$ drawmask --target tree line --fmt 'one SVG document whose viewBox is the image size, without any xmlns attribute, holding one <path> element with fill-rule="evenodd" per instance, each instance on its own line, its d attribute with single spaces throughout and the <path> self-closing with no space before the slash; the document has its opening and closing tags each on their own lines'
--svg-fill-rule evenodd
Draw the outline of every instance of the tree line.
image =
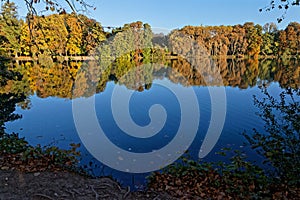
<svg viewBox="0 0 300 200">
<path fill-rule="evenodd" d="M 24 56 L 37 57 L 42 55 L 51 56 L 69 56 L 101 54 L 102 57 L 114 57 L 132 50 L 131 56 L 138 57 L 144 57 L 147 55 L 166 50 L 172 53 L 177 53 L 189 51 L 189 44 L 182 41 L 184 40 L 180 34 L 192 38 L 200 46 L 204 47 L 210 56 L 229 56 L 240 57 L 247 56 L 251 57 L 266 56 L 298 56 L 300 49 L 300 24 L 296 22 L 292 22 L 283 30 L 279 30 L 275 23 L 268 23 L 263 26 L 249 22 L 242 25 L 224 26 L 187 26 L 181 29 L 174 30 L 166 36 L 158 36 L 153 34 L 149 24 L 144 24 L 140 21 L 127 24 L 119 28 L 114 28 L 111 32 L 106 32 L 100 23 L 81 14 L 77 14 L 57 13 L 46 16 L 28 15 L 25 20 L 19 19 L 16 6 L 14 2 L 6 1 L 2 6 L 0 16 L 0 53 L 10 56 Z"/>
<path fill-rule="evenodd" d="M 226 26 L 187 26 L 181 29 L 174 30 L 169 34 L 168 39 L 172 46 L 178 46 L 173 50 L 176 52 L 180 52 L 184 49 L 189 47 L 189 43 L 182 43 L 179 45 L 173 44 L 179 41 L 177 38 L 179 34 L 189 36 L 195 40 L 200 46 L 205 47 L 210 56 L 231 56 L 240 57 L 247 56 L 251 57 L 282 56 L 298 56 L 300 49 L 300 24 L 296 22 L 291 23 L 283 30 L 278 30 L 276 24 L 272 23 L 267 23 L 263 26 L 252 22 L 248 22 L 242 25 Z M 186 44 L 186 46 L 182 45 Z"/>
</svg>

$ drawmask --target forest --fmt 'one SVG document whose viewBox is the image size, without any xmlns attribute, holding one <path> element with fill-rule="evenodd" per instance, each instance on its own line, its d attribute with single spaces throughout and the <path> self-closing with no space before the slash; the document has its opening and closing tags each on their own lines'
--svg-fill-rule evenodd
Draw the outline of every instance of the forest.
<svg viewBox="0 0 300 200">
<path fill-rule="evenodd" d="M 167 35 L 154 34 L 149 24 L 139 21 L 127 24 L 119 28 L 106 27 L 110 31 L 105 31 L 101 24 L 95 20 L 81 14 L 76 14 L 58 13 L 45 16 L 40 16 L 28 15 L 25 20 L 19 19 L 16 6 L 13 2 L 6 1 L 2 6 L 0 16 L 0 54 L 10 57 L 18 57 L 22 56 L 35 58 L 45 56 L 81 56 L 94 55 L 98 52 L 97 48 L 101 46 L 101 55 L 107 57 L 113 57 L 120 56 L 126 52 L 131 51 L 131 56 L 145 57 L 145 51 L 149 54 L 159 51 L 176 54 L 182 52 L 186 47 L 178 37 L 181 34 L 188 36 L 200 45 L 205 48 L 209 55 L 214 56 L 249 57 L 285 57 L 298 56 L 300 49 L 300 24 L 296 22 L 292 22 L 283 30 L 279 30 L 275 23 L 267 23 L 263 26 L 252 22 L 247 22 L 242 25 L 224 26 L 186 26 L 180 29 L 173 30 Z M 102 48 L 105 43 L 110 45 Z"/>
</svg>

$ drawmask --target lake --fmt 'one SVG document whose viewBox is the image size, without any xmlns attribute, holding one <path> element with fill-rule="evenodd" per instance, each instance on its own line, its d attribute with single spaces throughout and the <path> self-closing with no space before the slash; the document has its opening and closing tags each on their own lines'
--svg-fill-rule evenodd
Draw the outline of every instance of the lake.
<svg viewBox="0 0 300 200">
<path fill-rule="evenodd" d="M 52 63 L 48 65 L 26 62 L 10 64 L 8 69 L 20 73 L 22 78 L 7 80 L 7 84 L 1 88 L 1 93 L 10 92 L 14 94 L 25 94 L 26 100 L 18 103 L 15 113 L 23 115 L 21 119 L 6 123 L 6 132 L 17 132 L 33 145 L 56 145 L 62 148 L 68 148 L 70 143 L 81 143 L 81 164 L 91 165 L 90 170 L 94 175 L 112 176 L 122 184 L 138 189 L 145 186 L 145 177 L 151 172 L 159 169 L 175 161 L 187 150 L 193 159 L 203 159 L 207 161 L 217 161 L 222 159 L 215 154 L 223 148 L 228 147 L 245 151 L 251 160 L 262 161 L 249 147 L 245 146 L 245 138 L 241 135 L 245 131 L 251 133 L 253 128 L 263 132 L 264 123 L 255 113 L 259 110 L 254 106 L 253 95 L 262 97 L 261 86 L 267 87 L 272 95 L 277 95 L 286 87 L 298 88 L 300 79 L 299 63 L 293 60 L 275 62 L 274 60 L 243 60 L 211 59 L 204 65 L 197 63 L 192 64 L 184 59 L 151 62 L 144 61 L 116 62 L 105 67 L 97 65 L 96 61 L 59 63 Z"/>
</svg>

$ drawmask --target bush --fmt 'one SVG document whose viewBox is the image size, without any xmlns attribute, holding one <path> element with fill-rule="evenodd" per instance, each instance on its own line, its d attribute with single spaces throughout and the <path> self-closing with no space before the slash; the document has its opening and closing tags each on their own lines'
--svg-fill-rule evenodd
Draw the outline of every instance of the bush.
<svg viewBox="0 0 300 200">
<path fill-rule="evenodd" d="M 265 127 L 266 133 L 261 133 L 254 129 L 254 134 L 244 134 L 253 149 L 255 149 L 258 153 L 266 158 L 265 163 L 269 163 L 273 168 L 271 175 L 274 179 L 275 183 L 283 184 L 287 187 L 300 185 L 300 139 L 299 135 L 300 127 L 300 103 L 299 101 L 300 89 L 286 89 L 280 94 L 279 99 L 277 99 L 270 95 L 266 89 L 262 89 L 265 96 L 261 101 L 255 95 L 254 98 L 255 104 L 259 109 L 259 115 L 265 122 Z"/>
</svg>

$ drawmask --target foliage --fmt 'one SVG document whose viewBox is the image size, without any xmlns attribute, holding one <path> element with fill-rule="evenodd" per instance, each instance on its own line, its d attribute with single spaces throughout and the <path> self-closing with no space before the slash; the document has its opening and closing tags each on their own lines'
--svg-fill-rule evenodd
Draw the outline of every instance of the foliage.
<svg viewBox="0 0 300 200">
<path fill-rule="evenodd" d="M 292 60 L 272 60 L 270 59 L 258 61 L 254 59 L 244 60 L 218 59 L 210 60 L 209 65 L 215 67 L 206 67 L 200 63 L 196 65 L 191 63 L 184 59 L 169 60 L 162 58 L 158 52 L 148 60 L 144 59 L 136 61 L 130 58 L 131 51 L 115 61 L 109 61 L 104 55 L 101 59 L 102 66 L 95 60 L 84 62 L 53 62 L 50 67 L 48 62 L 43 65 L 36 62 L 30 62 L 10 63 L 0 69 L 0 94 L 10 94 L 9 97 L 14 98 L 36 94 L 42 98 L 52 96 L 69 99 L 84 96 L 90 96 L 96 93 L 104 91 L 107 83 L 112 80 L 124 85 L 130 89 L 141 90 L 148 88 L 151 84 L 153 79 L 161 78 L 163 76 L 173 82 L 188 86 L 201 86 L 206 85 L 205 78 L 217 72 L 216 67 L 220 72 L 224 86 L 236 87 L 242 89 L 253 87 L 257 85 L 267 85 L 273 82 L 278 82 L 280 87 L 284 88 L 288 87 L 295 88 L 299 87 L 299 80 L 300 71 L 299 62 Z M 24 101 L 18 103 L 24 109 L 31 105 L 28 99 L 24 99 Z M 202 74 L 198 72 L 196 67 L 203 66 Z M 220 84 L 211 79 L 211 86 Z"/>
<path fill-rule="evenodd" d="M 278 38 L 278 42 L 279 54 L 282 55 L 287 56 L 294 55 L 298 55 L 300 50 L 300 26 L 298 23 L 294 22 L 288 25 L 285 30 L 279 32 Z"/>
<path fill-rule="evenodd" d="M 252 162 L 247 161 L 245 155 L 239 151 L 228 149 L 224 149 L 219 154 L 226 157 L 226 150 L 234 154 L 227 163 L 222 162 L 212 162 L 194 161 L 185 156 L 181 158 L 178 162 L 171 165 L 159 172 L 152 174 L 149 178 L 148 188 L 160 191 L 167 191 L 174 196 L 182 198 L 245 199 L 295 199 L 299 198 L 300 192 L 299 184 L 300 164 L 300 148 L 299 144 L 300 120 L 300 103 L 299 98 L 300 92 L 299 88 L 295 89 L 288 88 L 281 93 L 278 100 L 270 94 L 264 87 L 263 92 L 265 96 L 261 101 L 256 97 L 254 98 L 255 104 L 259 109 L 259 114 L 265 122 L 265 129 L 266 133 L 259 133 L 255 128 L 253 134 L 244 134 L 253 149 L 256 149 L 258 153 L 266 158 L 265 164 L 271 164 L 272 171 L 263 170 Z"/>
<path fill-rule="evenodd" d="M 37 15 L 39 10 L 37 10 L 38 7 L 44 11 L 48 11 L 61 14 L 66 14 L 67 10 L 71 10 L 73 12 L 84 12 L 88 11 L 88 9 L 92 8 L 95 10 L 96 8 L 89 4 L 88 4 L 86 0 L 49 0 L 43 1 L 37 0 L 33 0 L 27 1 L 29 0 L 24 0 L 26 6 L 28 11 L 27 15 L 31 16 L 33 15 Z M 9 0 L 1 0 L 1 2 L 9 2 Z"/>
<path fill-rule="evenodd" d="M 15 93 L 12 91 L 8 90 L 3 93 L 1 90 L 0 95 L 0 136 L 4 134 L 5 126 L 4 127 L 5 122 L 12 121 L 13 121 L 22 117 L 21 116 L 17 114 L 14 113 L 16 104 L 22 102 L 26 99 L 26 96 L 22 93 Z M 0 62 L 0 89 L 6 86 L 8 81 L 17 81 L 21 79 L 22 79 L 22 75 L 18 72 L 13 71 L 8 69 L 8 66 L 4 63 L 6 62 Z"/>
<path fill-rule="evenodd" d="M 246 161 L 244 157 L 240 152 L 237 152 L 230 160 L 232 161 L 228 164 L 221 162 L 216 163 L 199 161 L 199 162 L 192 160 L 187 156 L 183 156 L 179 161 L 169 166 L 161 172 L 156 172 L 148 178 L 148 188 L 158 191 L 166 191 L 176 197 L 188 199 L 190 198 L 195 199 L 199 198 L 208 199 L 258 199 L 266 196 L 267 188 L 267 178 L 264 173 L 263 170 L 251 163 Z"/>
<path fill-rule="evenodd" d="M 130 62 L 130 59 L 142 59 L 140 58 L 146 59 L 150 57 L 150 53 L 152 48 L 152 36 L 153 34 L 150 25 L 141 23 L 143 22 L 138 21 L 129 24 L 125 24 L 120 30 L 120 31 L 116 33 L 112 36 L 108 38 L 108 40 L 101 44 L 97 50 L 96 48 L 96 54 L 99 55 L 99 59 L 100 65 L 106 64 L 106 61 L 114 61 L 118 59 L 128 59 Z"/>
<path fill-rule="evenodd" d="M 71 144 L 71 149 L 68 150 L 60 149 L 54 146 L 42 147 L 38 145 L 34 147 L 28 144 L 28 143 L 24 138 L 20 138 L 16 133 L 8 134 L 4 133 L 0 138 L 0 154 L 2 161 L 0 167 L 3 169 L 15 169 L 27 172 L 43 171 L 48 170 L 78 170 L 78 158 L 81 154 L 76 149 L 81 145 L 75 144 Z"/>
<path fill-rule="evenodd" d="M 244 26 L 246 35 L 247 45 L 246 55 L 256 57 L 259 55 L 262 42 L 262 27 L 259 25 L 254 25 L 254 23 L 250 23 L 245 23 Z"/>
<path fill-rule="evenodd" d="M 222 156 L 227 156 L 227 151 L 234 155 L 229 158 L 228 162 L 208 162 L 191 160 L 190 156 L 184 155 L 178 161 L 159 171 L 151 174 L 148 178 L 148 189 L 156 191 L 166 191 L 173 196 L 183 199 L 268 199 L 296 199 L 300 194 L 300 190 L 299 185 L 290 185 L 288 186 L 283 183 L 274 182 L 273 176 L 271 176 L 251 161 L 247 161 L 246 155 L 237 150 L 223 148 L 222 151 L 217 153 Z"/>
<path fill-rule="evenodd" d="M 254 134 L 244 134 L 253 148 L 257 150 L 258 153 L 266 158 L 266 162 L 271 164 L 274 168 L 273 175 L 278 183 L 286 185 L 287 187 L 292 186 L 296 186 L 300 184 L 300 145 L 299 147 L 300 139 L 300 102 L 299 100 L 300 90 L 288 88 L 281 93 L 279 99 L 272 96 L 270 94 L 265 88 L 263 90 L 265 97 L 261 100 L 254 96 L 255 104 L 259 109 L 259 115 L 265 122 L 265 127 L 266 133 L 261 133 L 254 129 Z"/>
<path fill-rule="evenodd" d="M 78 18 L 81 23 L 82 29 L 82 39 L 80 47 L 81 47 L 81 50 L 84 55 L 89 54 L 94 54 L 95 49 L 104 41 L 106 40 L 107 34 L 103 29 L 100 23 L 95 20 L 87 18 L 87 17 L 83 15 L 79 15 Z"/>
<path fill-rule="evenodd" d="M 9 56 L 13 55 L 17 56 L 18 53 L 20 53 L 21 45 L 20 47 L 21 27 L 23 22 L 18 20 L 17 15 L 17 8 L 13 1 L 12 3 L 8 1 L 3 4 L 1 8 L 0 21 L 0 31 L 1 45 L 0 43 L 1 50 L 5 51 L 8 55 Z"/>
<path fill-rule="evenodd" d="M 176 47 L 174 52 L 181 55 L 186 52 L 190 51 L 190 42 L 185 41 L 176 39 L 178 34 L 182 34 L 186 38 L 191 38 L 197 42 L 198 46 L 205 48 L 207 53 L 212 56 L 236 56 L 238 57 L 246 55 L 252 57 L 256 57 L 260 54 L 265 55 L 262 44 L 267 45 L 272 49 L 274 44 L 269 41 L 269 37 L 264 36 L 268 34 L 262 32 L 263 28 L 259 25 L 255 25 L 251 22 L 248 22 L 243 25 L 227 26 L 187 26 L 179 30 L 172 31 L 169 35 L 169 43 L 171 47 Z M 274 38 L 275 32 L 267 33 Z"/>
<path fill-rule="evenodd" d="M 3 52 L 16 56 L 30 56 L 35 57 L 41 54 L 49 56 L 59 56 L 98 55 L 101 57 L 111 57 L 115 58 L 119 57 L 127 51 L 131 51 L 133 57 L 137 58 L 142 57 L 149 59 L 152 53 L 166 50 L 172 53 L 182 54 L 190 51 L 190 39 L 186 40 L 183 37 L 179 38 L 178 35 L 183 35 L 190 38 L 207 51 L 208 55 L 215 56 L 231 56 L 238 57 L 247 56 L 251 57 L 266 56 L 292 56 L 299 55 L 300 47 L 300 26 L 298 22 L 293 22 L 288 25 L 285 30 L 278 30 L 274 23 L 266 23 L 263 27 L 252 22 L 248 22 L 242 25 L 226 26 L 187 26 L 178 30 L 174 30 L 167 36 L 160 36 L 156 35 L 154 39 L 150 25 L 139 21 L 124 25 L 123 27 L 113 29 L 112 32 L 105 32 L 100 23 L 81 14 L 74 12 L 68 14 L 64 12 L 51 14 L 46 16 L 30 15 L 26 18 L 26 23 L 18 19 L 16 7 L 13 2 L 7 1 L 2 6 L 0 18 L 0 32 L 1 42 L 0 46 Z M 51 1 L 45 1 L 55 7 L 56 4 Z M 153 49 L 152 39 L 155 43 L 156 50 Z M 48 6 L 48 10 L 52 6 Z"/>
<path fill-rule="evenodd" d="M 263 27 L 263 32 L 264 34 L 262 36 L 261 53 L 263 55 L 277 55 L 278 53 L 278 41 L 276 41 L 277 33 L 277 26 L 273 23 L 266 23 Z"/>
<path fill-rule="evenodd" d="M 13 121 L 22 117 L 21 116 L 12 112 L 16 111 L 15 110 L 15 104 L 20 102 L 24 100 L 25 99 L 25 95 L 15 96 L 12 94 L 0 94 L 0 103 L 1 101 L 0 108 L 0 137 L 4 134 L 5 126 L 4 127 L 5 122 L 12 121 Z"/>
<path fill-rule="evenodd" d="M 276 8 L 278 8 L 280 10 L 284 10 L 282 15 L 281 16 L 277 18 L 278 23 L 282 22 L 285 17 L 287 11 L 290 7 L 294 6 L 298 6 L 300 5 L 300 1 L 298 0 L 290 0 L 292 1 L 286 0 L 271 0 L 269 5 L 268 5 L 263 8 L 259 9 L 260 12 L 265 11 L 270 11 Z"/>
<path fill-rule="evenodd" d="M 90 19 L 85 16 L 73 14 L 51 14 L 53 15 L 38 17 L 40 16 L 35 16 L 28 20 L 28 23 L 24 26 L 21 38 L 24 40 L 25 46 L 30 46 L 30 52 L 33 56 L 40 53 L 45 53 L 45 52 L 49 55 L 84 55 L 91 54 L 94 49 L 106 38 L 105 34 L 100 23 L 99 23 L 94 20 Z"/>
<path fill-rule="evenodd" d="M 207 53 L 212 56 L 224 57 L 228 56 L 241 57 L 245 56 L 257 58 L 259 56 L 263 57 L 268 56 L 274 57 L 289 56 L 298 56 L 300 49 L 300 25 L 296 22 L 292 22 L 283 30 L 278 30 L 276 25 L 273 23 L 267 23 L 262 27 L 261 25 L 248 22 L 242 25 L 226 26 L 187 26 L 178 30 L 174 30 L 168 35 L 169 47 L 175 54 L 183 55 L 191 50 L 190 48 L 191 38 L 196 42 L 198 46 L 205 48 Z M 180 34 L 186 37 L 184 41 L 184 37 L 178 38 Z M 155 40 L 157 40 L 156 36 Z"/>
</svg>

